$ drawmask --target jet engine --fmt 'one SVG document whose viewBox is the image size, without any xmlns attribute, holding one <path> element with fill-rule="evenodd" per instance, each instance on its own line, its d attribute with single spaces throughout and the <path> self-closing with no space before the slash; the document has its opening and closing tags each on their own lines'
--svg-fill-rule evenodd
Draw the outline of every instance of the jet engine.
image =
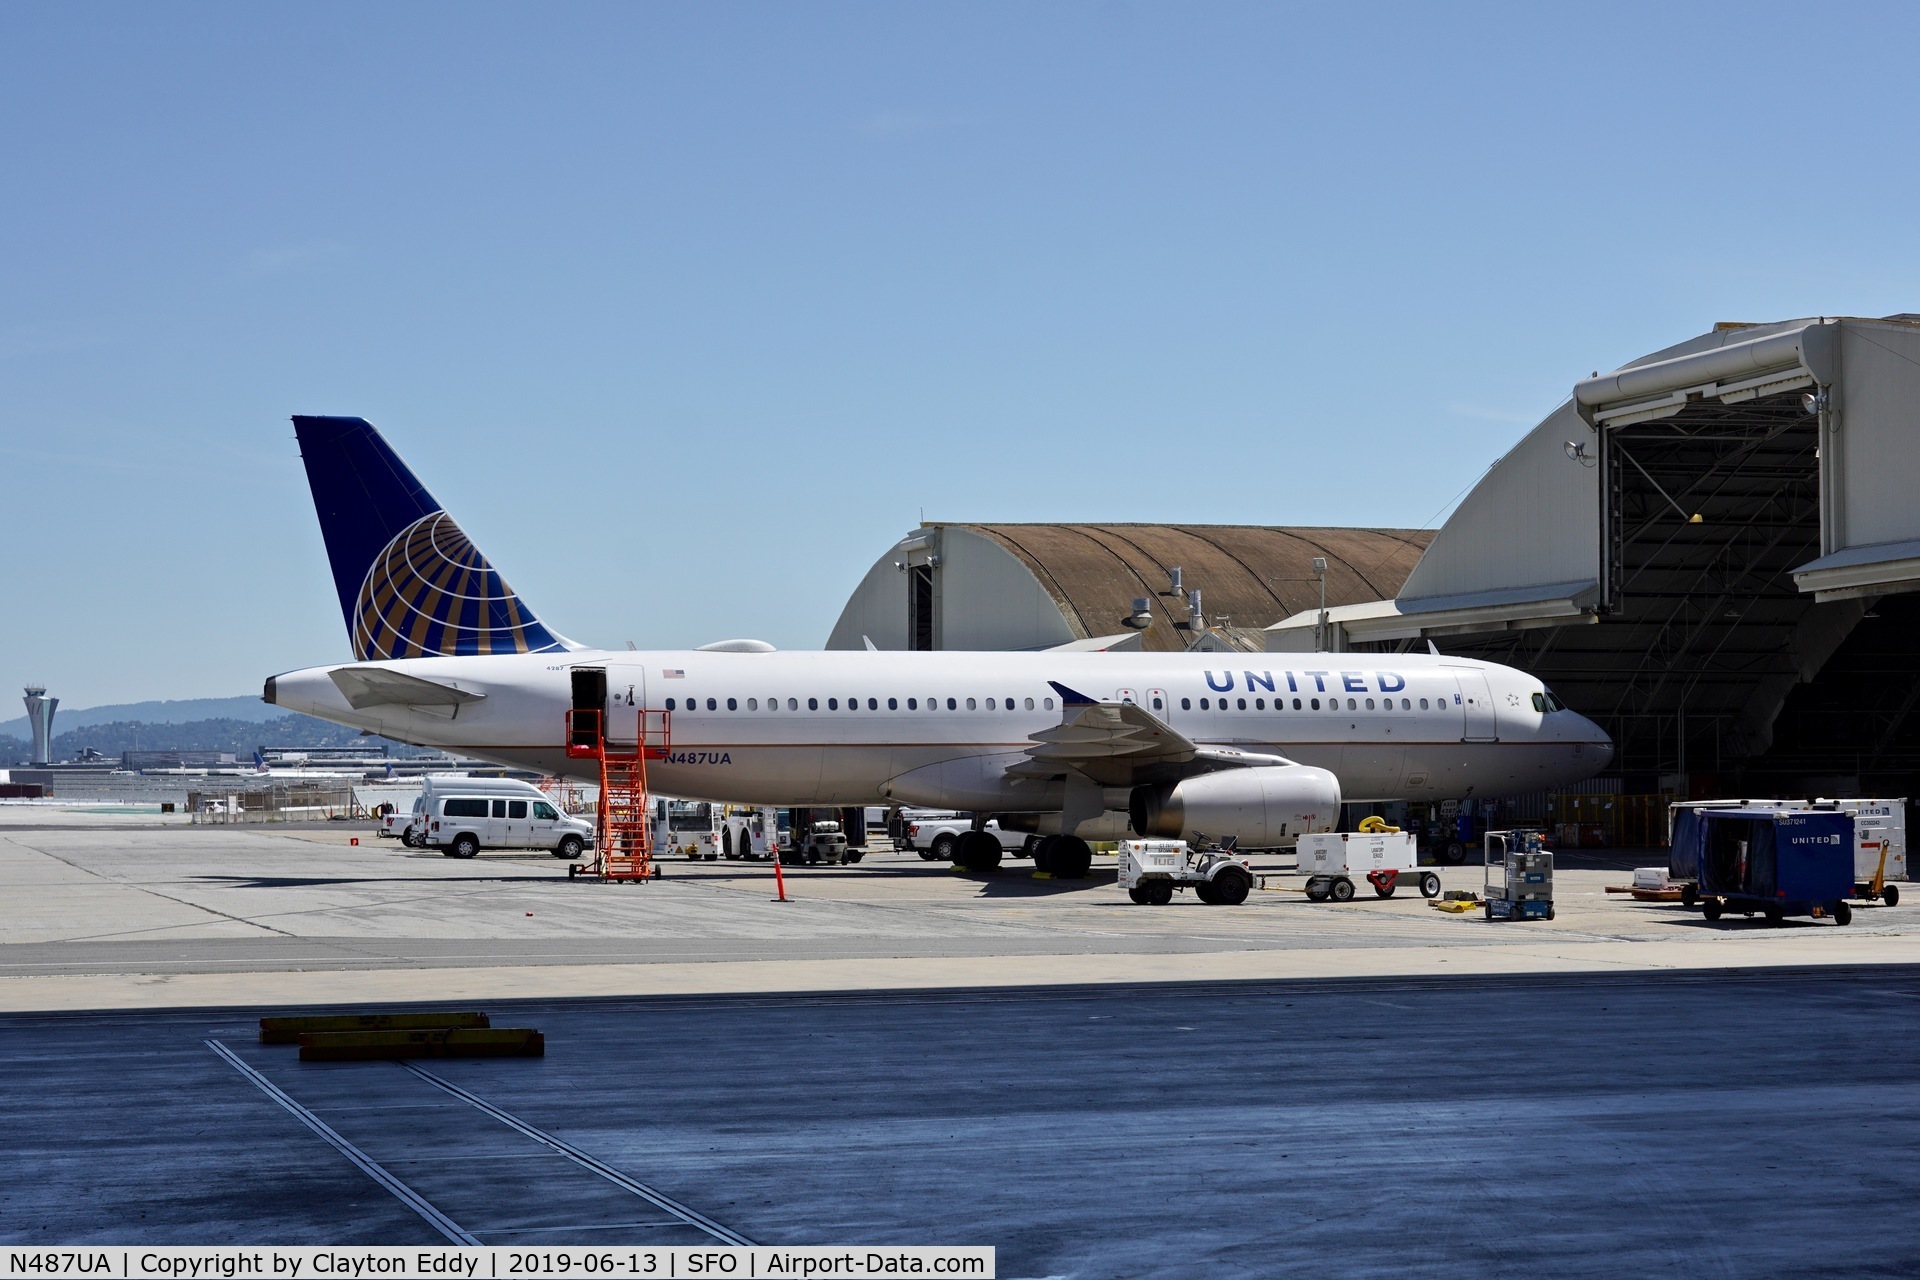
<svg viewBox="0 0 1920 1280">
<path fill-rule="evenodd" d="M 1233 769 L 1184 779 L 1176 783 L 1138 786 L 1131 792 L 1129 808 L 1132 830 L 1142 837 L 1191 839 L 1197 832 L 1213 838 L 1236 836 L 1240 847 L 1249 849 L 1291 846 L 1300 834 L 1332 830 L 1337 822 L 1341 800 L 1339 780 L 1327 770 L 1304 764 Z"/>
</svg>

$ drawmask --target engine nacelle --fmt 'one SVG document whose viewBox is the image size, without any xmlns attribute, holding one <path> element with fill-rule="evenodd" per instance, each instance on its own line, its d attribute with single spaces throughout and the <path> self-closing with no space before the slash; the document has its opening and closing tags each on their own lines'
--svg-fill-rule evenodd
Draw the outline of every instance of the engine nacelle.
<svg viewBox="0 0 1920 1280">
<path fill-rule="evenodd" d="M 1226 770 L 1182 780 L 1178 783 L 1135 787 L 1130 798 L 1131 826 L 1139 837 L 1191 839 L 1198 832 L 1212 838 L 1237 837 L 1240 848 L 1253 849 L 1291 846 L 1299 835 L 1332 830 L 1338 821 L 1341 793 L 1338 779 L 1328 770 L 1304 765 L 1289 765 Z"/>
</svg>

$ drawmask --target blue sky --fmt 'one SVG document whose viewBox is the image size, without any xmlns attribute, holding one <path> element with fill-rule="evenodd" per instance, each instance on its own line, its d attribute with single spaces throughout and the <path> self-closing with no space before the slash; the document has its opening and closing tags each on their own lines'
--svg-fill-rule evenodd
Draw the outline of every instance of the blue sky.
<svg viewBox="0 0 1920 1280">
<path fill-rule="evenodd" d="M 43 679 L 69 704 L 249 693 L 267 673 L 348 656 L 288 417 L 297 411 L 370 417 L 550 624 L 586 642 L 670 647 L 741 635 L 818 648 L 866 566 L 920 518 L 1426 525 L 1580 377 L 1732 319 L 1920 310 L 1910 6 L 1061 4 L 0 5 L 0 507 L 11 614 L 0 636 L 0 688 Z"/>
</svg>

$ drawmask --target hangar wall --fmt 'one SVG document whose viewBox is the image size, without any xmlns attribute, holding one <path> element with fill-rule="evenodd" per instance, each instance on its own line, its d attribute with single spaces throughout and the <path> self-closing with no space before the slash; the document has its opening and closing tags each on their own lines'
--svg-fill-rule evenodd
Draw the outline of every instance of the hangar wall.
<svg viewBox="0 0 1920 1280">
<path fill-rule="evenodd" d="M 1497 463 L 1442 528 L 1398 595 L 1334 609 L 1334 646 L 1387 650 L 1437 638 L 1451 651 L 1531 669 L 1616 737 L 1615 772 L 1678 778 L 1684 791 L 1701 772 L 1757 790 L 1761 780 L 1883 778 L 1882 786 L 1920 786 L 1920 654 L 1888 646 L 1881 614 L 1911 616 L 1904 594 L 1920 586 L 1920 402 L 1920 315 L 1728 324 L 1576 384 L 1570 397 Z M 1316 620 L 1304 610 L 1269 630 L 1269 648 L 1297 648 Z M 1847 716 L 1872 727 L 1860 736 L 1839 730 Z M 1877 706 L 1860 693 L 1871 682 L 1884 692 Z"/>
</svg>

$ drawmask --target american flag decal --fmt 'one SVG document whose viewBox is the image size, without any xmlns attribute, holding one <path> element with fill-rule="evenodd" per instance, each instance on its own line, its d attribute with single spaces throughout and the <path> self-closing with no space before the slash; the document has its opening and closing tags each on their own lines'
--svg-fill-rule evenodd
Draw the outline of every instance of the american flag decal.
<svg viewBox="0 0 1920 1280">
<path fill-rule="evenodd" d="M 662 673 L 663 678 L 676 679 L 684 678 L 685 674 L 684 669 L 663 669 Z"/>
</svg>

